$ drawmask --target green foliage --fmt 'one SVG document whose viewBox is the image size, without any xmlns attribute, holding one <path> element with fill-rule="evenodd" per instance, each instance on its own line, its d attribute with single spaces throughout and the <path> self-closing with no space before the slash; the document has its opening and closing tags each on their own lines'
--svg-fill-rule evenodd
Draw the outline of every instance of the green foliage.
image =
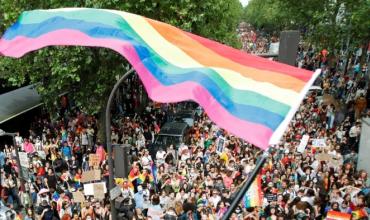
<svg viewBox="0 0 370 220">
<path fill-rule="evenodd" d="M 369 17 L 370 11 L 370 0 L 309 0 L 305 1 L 287 0 L 251 0 L 247 7 L 243 10 L 243 18 L 257 28 L 262 28 L 269 32 L 278 32 L 289 29 L 297 29 L 302 31 L 306 40 L 321 48 L 325 47 L 333 51 L 342 47 L 348 37 L 350 37 L 352 45 L 359 44 L 363 44 L 367 42 L 369 38 L 369 33 L 370 21 Z"/>
<path fill-rule="evenodd" d="M 251 24 L 258 29 L 262 29 L 269 32 L 273 32 L 277 30 L 280 30 L 287 26 L 287 20 L 285 16 L 284 11 L 279 9 L 281 6 L 278 1 L 274 0 L 251 0 L 247 6 L 243 9 L 243 13 L 242 18 Z"/>
<path fill-rule="evenodd" d="M 13 59 L 0 57 L 0 78 L 4 78 L 12 85 L 20 85 L 26 83 L 39 83 L 37 88 L 48 108 L 54 110 L 58 95 L 68 91 L 78 106 L 89 113 L 97 113 L 104 107 L 108 95 L 115 81 L 115 77 L 126 72 L 125 68 L 126 62 L 120 55 L 110 50 L 99 48 L 73 47 L 49 47 L 30 54 L 20 59 Z M 46 1 L 34 0 L 0 0 L 0 33 L 4 32 L 18 17 L 22 11 L 36 9 L 43 9 L 65 7 L 84 7 L 113 9 L 127 11 L 165 22 L 196 34 L 211 38 L 233 46 L 239 46 L 235 31 L 242 12 L 242 7 L 238 0 L 205 0 L 201 1 L 195 0 L 127 0 L 123 1 L 115 0 L 50 0 Z"/>
</svg>

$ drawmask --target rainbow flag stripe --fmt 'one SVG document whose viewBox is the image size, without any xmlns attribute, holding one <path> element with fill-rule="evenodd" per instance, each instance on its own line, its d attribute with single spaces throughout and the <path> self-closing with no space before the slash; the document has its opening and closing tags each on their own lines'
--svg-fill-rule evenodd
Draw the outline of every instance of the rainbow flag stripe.
<svg viewBox="0 0 370 220">
<path fill-rule="evenodd" d="M 263 195 L 261 183 L 261 175 L 258 175 L 254 181 L 251 186 L 248 190 L 243 199 L 243 203 L 245 208 L 255 207 L 259 207 L 263 205 Z"/>
<path fill-rule="evenodd" d="M 328 211 L 327 215 L 325 219 L 326 220 L 350 220 L 351 218 L 351 214 L 335 211 Z"/>
<path fill-rule="evenodd" d="M 255 145 L 265 149 L 270 145 L 278 142 L 290 120 L 295 113 L 306 92 L 320 71 L 312 72 L 286 65 L 248 54 L 213 41 L 189 33 L 167 24 L 137 15 L 120 11 L 99 9 L 77 8 L 64 8 L 66 9 L 38 10 L 23 12 L 17 22 L 8 29 L 0 41 L 0 55 L 14 57 L 20 57 L 27 53 L 47 46 L 68 45 L 103 47 L 112 49 L 124 56 L 133 66 L 139 75 L 150 97 L 156 102 L 177 102 L 187 100 L 193 100 L 199 103 L 205 110 L 210 118 L 221 127 Z"/>
</svg>

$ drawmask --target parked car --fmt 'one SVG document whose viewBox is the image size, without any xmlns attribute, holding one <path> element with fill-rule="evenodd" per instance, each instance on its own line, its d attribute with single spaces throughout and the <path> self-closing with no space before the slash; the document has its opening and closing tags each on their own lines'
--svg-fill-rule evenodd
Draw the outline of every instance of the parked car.
<svg viewBox="0 0 370 220">
<path fill-rule="evenodd" d="M 173 121 L 178 122 L 183 122 L 187 123 L 189 127 L 192 127 L 194 125 L 195 117 L 195 112 L 192 110 L 182 110 L 174 115 Z"/>
<path fill-rule="evenodd" d="M 188 139 L 188 135 L 189 127 L 187 123 L 181 122 L 166 122 L 162 127 L 159 133 L 155 138 L 155 139 L 154 143 L 149 147 L 150 156 L 151 155 L 153 159 L 155 159 L 155 155 L 156 153 L 160 148 L 165 149 L 172 144 L 176 150 L 177 150 L 179 146 L 183 143 L 187 143 Z"/>
</svg>

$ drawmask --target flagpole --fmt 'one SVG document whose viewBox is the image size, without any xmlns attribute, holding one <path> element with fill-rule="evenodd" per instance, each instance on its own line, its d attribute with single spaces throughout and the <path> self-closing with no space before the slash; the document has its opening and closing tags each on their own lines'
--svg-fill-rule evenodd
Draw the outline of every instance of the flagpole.
<svg viewBox="0 0 370 220">
<path fill-rule="evenodd" d="M 242 187 L 238 193 L 233 200 L 230 206 L 225 214 L 223 215 L 222 220 L 226 220 L 230 219 L 231 216 L 234 211 L 240 202 L 251 185 L 258 174 L 260 170 L 263 166 L 270 154 L 270 148 L 269 148 L 265 150 L 261 156 L 252 172 L 249 176 L 247 180 Z"/>
</svg>

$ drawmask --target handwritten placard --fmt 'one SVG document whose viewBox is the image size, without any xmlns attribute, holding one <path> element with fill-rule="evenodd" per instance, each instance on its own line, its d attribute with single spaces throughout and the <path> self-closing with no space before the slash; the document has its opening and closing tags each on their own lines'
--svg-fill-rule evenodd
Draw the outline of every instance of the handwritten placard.
<svg viewBox="0 0 370 220">
<path fill-rule="evenodd" d="M 327 163 L 330 167 L 334 167 L 336 168 L 342 165 L 343 164 L 343 160 L 342 158 L 338 158 L 335 156 L 330 154 L 324 153 L 320 153 L 316 155 L 316 159 L 319 161 L 323 161 Z"/>
<path fill-rule="evenodd" d="M 100 160 L 98 155 L 96 154 L 90 154 L 89 157 L 89 166 L 91 167 L 98 168 L 100 164 Z"/>
<path fill-rule="evenodd" d="M 324 139 L 313 139 L 312 142 L 312 146 L 315 147 L 324 147 L 328 146 L 326 144 L 326 140 Z"/>
<path fill-rule="evenodd" d="M 120 196 L 122 192 L 121 191 L 121 187 L 119 186 L 118 186 L 114 187 L 114 188 L 110 190 L 110 200 L 113 200 Z"/>
<path fill-rule="evenodd" d="M 94 196 L 95 198 L 100 199 L 104 199 L 105 195 L 105 185 L 103 184 L 104 185 L 100 184 L 94 184 L 93 186 Z"/>
<path fill-rule="evenodd" d="M 101 180 L 101 174 L 100 170 L 89 170 L 91 171 L 86 171 L 82 173 L 81 182 L 84 183 L 88 182 Z"/>
<path fill-rule="evenodd" d="M 80 191 L 76 191 L 78 192 L 72 192 L 73 197 L 74 201 L 74 202 L 79 203 L 83 203 L 85 202 L 85 198 L 83 193 Z"/>
</svg>

